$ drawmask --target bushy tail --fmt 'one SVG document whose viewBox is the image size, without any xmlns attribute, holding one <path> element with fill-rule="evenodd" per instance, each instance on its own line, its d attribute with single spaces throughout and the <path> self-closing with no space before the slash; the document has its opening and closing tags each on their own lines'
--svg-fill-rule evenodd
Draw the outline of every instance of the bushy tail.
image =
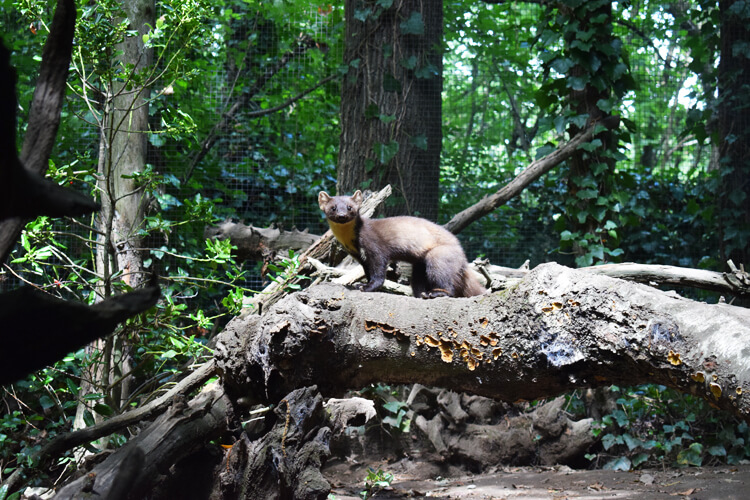
<svg viewBox="0 0 750 500">
<path fill-rule="evenodd" d="M 481 285 L 479 281 L 472 271 L 467 267 L 464 272 L 464 281 L 463 292 L 460 296 L 468 297 L 486 294 L 488 291 L 485 287 Z"/>
</svg>

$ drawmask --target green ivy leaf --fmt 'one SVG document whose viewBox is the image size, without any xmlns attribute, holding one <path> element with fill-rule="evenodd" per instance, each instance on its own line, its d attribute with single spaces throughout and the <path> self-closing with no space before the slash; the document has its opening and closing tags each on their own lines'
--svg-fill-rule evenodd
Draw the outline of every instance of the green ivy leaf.
<svg viewBox="0 0 750 500">
<path fill-rule="evenodd" d="M 362 22 L 366 22 L 366 21 L 372 12 L 372 8 L 368 8 L 364 9 L 355 9 L 354 16 L 355 19 L 360 21 Z"/>
<path fill-rule="evenodd" d="M 699 443 L 692 443 L 688 448 L 683 450 L 678 453 L 676 461 L 679 465 L 683 465 L 702 466 L 702 456 L 703 446 Z"/>
<path fill-rule="evenodd" d="M 646 453 L 640 453 L 638 454 L 637 454 L 631 458 L 632 465 L 633 467 L 637 467 L 641 464 L 645 462 L 649 459 L 650 455 Z"/>
<path fill-rule="evenodd" d="M 418 68 L 415 72 L 415 77 L 422 79 L 431 79 L 439 74 L 437 67 L 430 63 L 428 63 Z"/>
<path fill-rule="evenodd" d="M 401 33 L 407 35 L 405 34 L 418 35 L 423 35 L 425 26 L 422 17 L 421 13 L 414 11 L 407 20 L 400 24 Z"/>
<path fill-rule="evenodd" d="M 598 191 L 594 189 L 581 189 L 583 190 L 579 190 L 576 194 L 576 197 L 580 199 L 592 199 L 597 197 L 598 195 Z"/>
<path fill-rule="evenodd" d="M 585 87 L 587 82 L 587 78 L 576 76 L 571 76 L 567 78 L 567 87 L 577 91 L 582 91 Z"/>
<path fill-rule="evenodd" d="M 410 141 L 412 145 L 424 151 L 428 150 L 428 142 L 427 137 L 424 133 L 413 137 Z"/>
<path fill-rule="evenodd" d="M 628 471 L 631 469 L 632 465 L 631 461 L 626 457 L 618 457 L 604 465 L 603 469 L 607 470 L 622 471 Z"/>
<path fill-rule="evenodd" d="M 388 163 L 398 152 L 399 148 L 399 144 L 396 140 L 391 140 L 388 144 L 378 143 L 374 143 L 373 150 L 379 163 L 384 164 Z"/>
<path fill-rule="evenodd" d="M 55 405 L 54 401 L 48 396 L 46 395 L 42 395 L 39 399 L 39 403 L 44 410 L 47 410 L 54 407 Z"/>
<path fill-rule="evenodd" d="M 386 92 L 395 92 L 400 93 L 402 89 L 401 81 L 400 83 L 391 73 L 385 73 L 383 77 L 383 90 Z"/>
<path fill-rule="evenodd" d="M 716 445 L 709 447 L 707 451 L 710 455 L 714 456 L 725 457 L 727 456 L 727 452 L 724 446 L 719 445 Z"/>
<path fill-rule="evenodd" d="M 364 114 L 366 119 L 370 119 L 375 118 L 380 116 L 379 109 L 378 105 L 374 103 L 370 103 L 365 109 Z"/>
<path fill-rule="evenodd" d="M 401 60 L 400 64 L 403 67 L 410 70 L 414 70 L 417 66 L 418 58 L 413 55 L 409 57 Z"/>
<path fill-rule="evenodd" d="M 745 199 L 746 199 L 747 195 L 745 191 L 741 189 L 736 189 L 731 191 L 728 196 L 730 200 L 734 204 L 739 207 Z"/>
<path fill-rule="evenodd" d="M 552 69 L 565 76 L 571 68 L 575 66 L 575 62 L 568 58 L 557 58 L 552 61 L 551 65 Z"/>
<path fill-rule="evenodd" d="M 634 450 L 640 446 L 641 442 L 640 440 L 635 438 L 628 433 L 624 433 L 626 434 L 623 434 L 623 439 L 626 445 L 630 451 Z"/>
</svg>

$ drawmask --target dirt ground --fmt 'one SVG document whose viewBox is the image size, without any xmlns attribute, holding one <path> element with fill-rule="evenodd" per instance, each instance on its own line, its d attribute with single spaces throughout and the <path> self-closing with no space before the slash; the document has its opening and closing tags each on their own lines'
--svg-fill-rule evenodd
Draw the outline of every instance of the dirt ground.
<svg viewBox="0 0 750 500">
<path fill-rule="evenodd" d="M 324 474 L 333 487 L 331 498 L 339 500 L 354 500 L 360 497 L 368 467 L 380 468 L 395 475 L 390 488 L 376 494 L 375 499 L 433 498 L 440 499 L 588 499 L 629 499 L 648 500 L 676 498 L 702 500 L 750 500 L 750 465 L 656 470 L 641 470 L 633 472 L 574 470 L 567 467 L 510 467 L 491 473 L 472 475 L 458 468 L 405 459 L 394 463 L 377 462 L 368 464 L 351 463 L 332 459 L 324 469 Z"/>
</svg>

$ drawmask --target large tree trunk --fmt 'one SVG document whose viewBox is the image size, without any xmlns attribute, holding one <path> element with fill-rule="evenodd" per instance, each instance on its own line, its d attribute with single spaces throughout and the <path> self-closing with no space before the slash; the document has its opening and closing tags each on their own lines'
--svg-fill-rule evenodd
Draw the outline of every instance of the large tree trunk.
<svg viewBox="0 0 750 500">
<path fill-rule="evenodd" d="M 441 147 L 442 35 L 443 1 L 395 0 L 389 9 L 381 9 L 375 2 L 364 0 L 347 0 L 345 5 L 346 27 L 345 62 L 350 66 L 342 84 L 341 125 L 342 131 L 339 155 L 338 186 L 339 193 L 350 193 L 359 188 L 377 190 L 388 184 L 393 185 L 396 203 L 385 210 L 390 214 L 411 214 L 433 219 L 437 217 L 439 169 Z"/>
<path fill-rule="evenodd" d="M 748 25 L 747 8 L 733 8 L 745 4 L 734 0 L 719 1 L 722 22 L 721 27 L 721 56 L 718 71 L 719 100 L 718 107 L 719 150 L 721 159 L 719 165 L 722 181 L 719 202 L 723 213 L 718 217 L 721 227 L 719 243 L 724 263 L 731 258 L 737 265 L 750 266 L 750 115 L 747 110 L 750 103 L 750 61 L 744 49 L 750 41 L 750 29 Z M 750 305 L 750 299 L 744 298 L 741 303 L 746 306 Z"/>
<path fill-rule="evenodd" d="M 428 301 L 376 293 L 360 293 L 329 285 L 314 287 L 281 300 L 263 317 L 247 316 L 233 320 L 222 334 L 215 354 L 228 391 L 262 401 L 276 401 L 295 388 L 317 383 L 323 393 L 331 395 L 377 382 L 422 384 L 469 392 L 507 401 L 553 396 L 575 388 L 617 384 L 659 383 L 701 396 L 715 405 L 750 421 L 750 404 L 746 394 L 750 381 L 750 362 L 738 345 L 750 344 L 750 310 L 722 304 L 709 306 L 646 286 L 548 264 L 537 267 L 506 295 L 495 294 L 467 299 L 439 299 Z"/>
<path fill-rule="evenodd" d="M 95 262 L 96 270 L 102 281 L 98 290 L 100 300 L 113 294 L 112 276 L 120 271 L 123 283 L 136 289 L 147 279 L 144 270 L 141 239 L 138 233 L 142 226 L 148 200 L 143 188 L 134 176 L 143 171 L 146 163 L 148 122 L 148 87 L 132 84 L 137 73 L 148 82 L 147 74 L 152 64 L 152 51 L 145 47 L 143 37 L 155 23 L 154 0 L 122 1 L 122 7 L 129 21 L 129 28 L 136 31 L 136 35 L 126 37 L 117 47 L 121 53 L 119 63 L 123 69 L 123 77 L 128 81 L 113 81 L 105 90 L 106 100 L 101 120 L 98 187 L 102 208 L 96 224 L 99 235 Z M 82 385 L 82 393 L 99 392 L 107 395 L 106 403 L 117 412 L 130 396 L 130 365 L 129 342 L 126 334 L 119 334 L 99 341 L 86 349 L 90 352 L 97 350 L 102 352 L 101 362 L 92 365 L 87 380 L 94 381 L 93 387 L 87 383 Z M 84 417 L 85 403 L 80 403 L 75 420 L 77 429 L 85 427 Z"/>
</svg>

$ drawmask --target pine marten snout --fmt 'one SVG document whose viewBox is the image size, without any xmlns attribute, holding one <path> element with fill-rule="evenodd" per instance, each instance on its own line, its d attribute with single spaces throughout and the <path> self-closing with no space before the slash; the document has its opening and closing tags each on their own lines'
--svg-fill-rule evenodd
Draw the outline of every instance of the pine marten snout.
<svg viewBox="0 0 750 500">
<path fill-rule="evenodd" d="M 368 283 L 354 285 L 359 289 L 366 292 L 374 291 L 381 287 L 385 279 L 388 264 L 392 261 L 404 261 L 412 264 L 412 290 L 415 297 L 430 298 L 442 296 L 465 297 L 478 295 L 488 292 L 469 271 L 467 260 L 458 239 L 451 233 L 442 227 L 422 218 L 403 216 L 380 219 L 370 219 L 362 217 L 359 212 L 363 197 L 359 189 L 351 196 L 332 196 L 320 191 L 318 198 L 320 208 L 325 214 L 332 232 L 345 249 L 363 266 Z"/>
</svg>

